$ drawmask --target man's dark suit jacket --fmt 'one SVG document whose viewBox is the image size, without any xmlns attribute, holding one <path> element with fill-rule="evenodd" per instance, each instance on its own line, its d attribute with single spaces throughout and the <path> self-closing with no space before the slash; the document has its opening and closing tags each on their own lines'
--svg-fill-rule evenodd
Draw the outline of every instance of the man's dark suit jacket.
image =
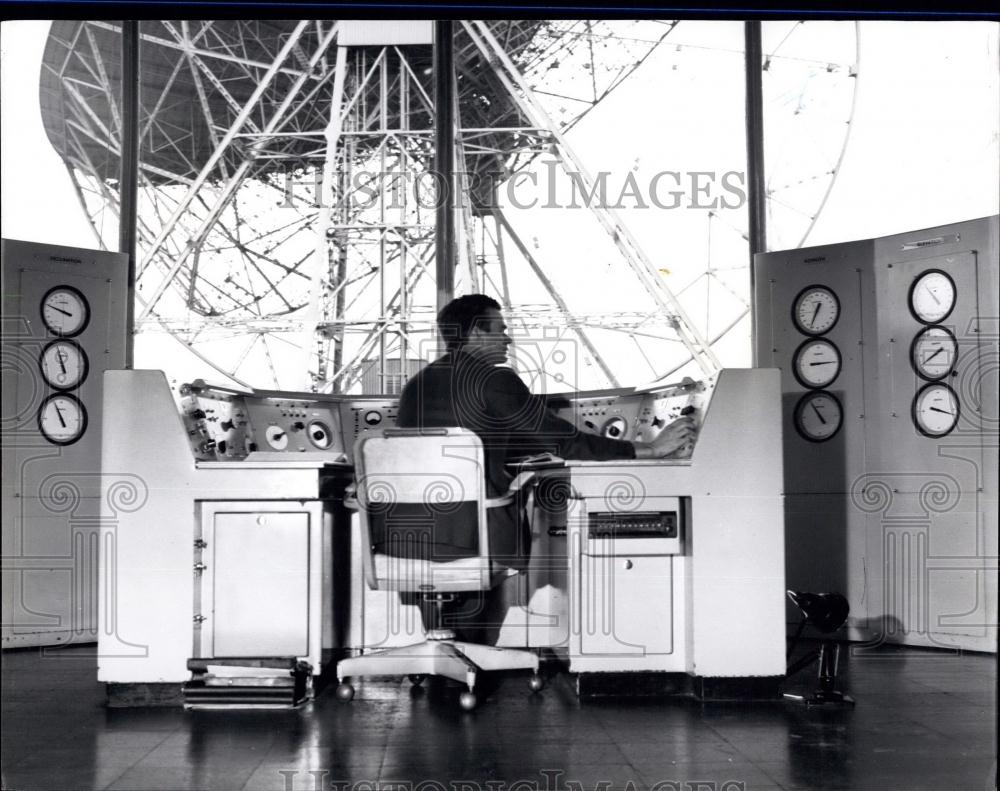
<svg viewBox="0 0 1000 791">
<path fill-rule="evenodd" d="M 588 434 L 550 412 L 542 399 L 533 395 L 513 369 L 484 363 L 473 355 L 459 351 L 448 353 L 425 367 L 407 382 L 400 397 L 397 424 L 404 428 L 461 427 L 472 430 L 482 439 L 485 449 L 487 497 L 498 497 L 506 492 L 514 476 L 504 465 L 516 458 L 547 451 L 563 458 L 593 460 L 628 459 L 635 457 L 632 443 Z M 492 554 L 509 566 L 521 568 L 530 550 L 530 532 L 523 511 L 523 502 L 511 507 L 491 509 L 489 526 Z"/>
</svg>

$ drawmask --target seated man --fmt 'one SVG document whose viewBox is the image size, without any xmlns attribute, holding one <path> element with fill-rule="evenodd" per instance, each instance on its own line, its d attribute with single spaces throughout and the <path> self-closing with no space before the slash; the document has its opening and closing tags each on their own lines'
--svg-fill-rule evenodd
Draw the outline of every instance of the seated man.
<svg viewBox="0 0 1000 791">
<path fill-rule="evenodd" d="M 503 365 L 507 360 L 508 346 L 512 343 L 498 303 L 485 295 L 473 294 L 454 299 L 441 310 L 437 318 L 439 330 L 446 344 L 446 353 L 412 377 L 404 388 L 399 402 L 398 425 L 404 428 L 461 427 L 474 431 L 482 440 L 485 452 L 487 497 L 499 497 L 506 493 L 513 477 L 506 464 L 517 457 L 547 451 L 567 459 L 602 460 L 665 457 L 683 448 L 693 438 L 694 424 L 690 417 L 683 417 L 668 425 L 651 444 L 617 440 L 581 432 L 571 423 L 552 414 L 512 369 Z M 530 529 L 522 501 L 507 507 L 490 509 L 488 526 L 493 557 L 510 568 L 524 569 L 530 549 Z"/>
</svg>

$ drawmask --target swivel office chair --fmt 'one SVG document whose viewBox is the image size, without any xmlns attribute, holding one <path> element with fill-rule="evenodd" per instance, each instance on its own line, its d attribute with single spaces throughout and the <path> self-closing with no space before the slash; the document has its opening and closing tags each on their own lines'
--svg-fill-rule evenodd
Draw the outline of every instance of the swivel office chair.
<svg viewBox="0 0 1000 791">
<path fill-rule="evenodd" d="M 491 558 L 487 518 L 488 509 L 508 505 L 530 474 L 520 476 L 505 497 L 486 498 L 483 445 L 476 433 L 460 428 L 434 429 L 389 429 L 364 435 L 355 445 L 356 496 L 348 505 L 358 509 L 362 536 L 364 574 L 369 588 L 421 594 L 424 604 L 426 639 L 410 646 L 379 649 L 337 662 L 338 696 L 343 702 L 353 699 L 355 691 L 348 677 L 406 675 L 417 685 L 428 675 L 441 675 L 466 684 L 467 688 L 460 696 L 460 706 L 468 712 L 476 707 L 475 682 L 480 670 L 531 669 L 530 687 L 535 691 L 542 689 L 538 656 L 532 652 L 457 641 L 453 632 L 441 628 L 442 606 L 457 593 L 487 591 L 515 572 Z"/>
</svg>

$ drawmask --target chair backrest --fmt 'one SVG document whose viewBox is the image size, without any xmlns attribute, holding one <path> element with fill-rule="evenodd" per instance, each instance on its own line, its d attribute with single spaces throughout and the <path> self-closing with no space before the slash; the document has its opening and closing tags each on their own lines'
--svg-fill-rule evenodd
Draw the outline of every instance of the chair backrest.
<svg viewBox="0 0 1000 791">
<path fill-rule="evenodd" d="M 492 586 L 494 575 L 489 550 L 483 444 L 474 432 L 460 428 L 436 428 L 432 429 L 390 429 L 367 433 L 356 441 L 354 457 L 359 517 L 362 530 L 365 576 L 370 587 L 391 590 L 427 592 L 482 590 Z"/>
</svg>

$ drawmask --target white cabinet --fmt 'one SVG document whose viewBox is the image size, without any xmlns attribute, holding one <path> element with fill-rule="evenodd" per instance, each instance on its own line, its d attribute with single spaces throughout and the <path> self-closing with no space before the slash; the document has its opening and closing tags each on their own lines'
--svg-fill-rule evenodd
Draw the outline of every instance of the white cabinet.
<svg viewBox="0 0 1000 791">
<path fill-rule="evenodd" d="M 201 503 L 201 519 L 194 546 L 195 610 L 195 658 L 297 657 L 306 659 L 317 669 L 320 665 L 323 602 L 330 598 L 323 572 L 323 511 L 319 501 L 213 501 Z"/>
</svg>

